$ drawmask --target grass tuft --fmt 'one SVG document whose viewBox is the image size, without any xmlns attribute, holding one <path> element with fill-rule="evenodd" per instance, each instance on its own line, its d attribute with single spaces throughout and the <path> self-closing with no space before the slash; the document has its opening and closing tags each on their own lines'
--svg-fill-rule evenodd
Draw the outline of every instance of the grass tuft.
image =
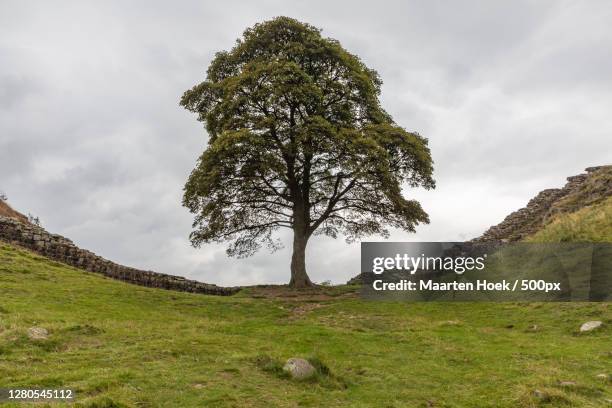
<svg viewBox="0 0 612 408">
<path fill-rule="evenodd" d="M 273 375 L 279 378 L 286 379 L 290 378 L 289 374 L 285 371 L 283 369 L 284 364 L 279 359 L 273 358 L 267 355 L 259 355 L 254 358 L 255 365 L 260 369 L 265 372 Z"/>
</svg>

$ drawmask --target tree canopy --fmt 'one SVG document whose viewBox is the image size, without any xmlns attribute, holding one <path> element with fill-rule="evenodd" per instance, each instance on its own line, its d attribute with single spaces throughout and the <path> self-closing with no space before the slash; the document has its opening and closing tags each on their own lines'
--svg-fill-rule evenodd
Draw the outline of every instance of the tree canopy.
<svg viewBox="0 0 612 408">
<path fill-rule="evenodd" d="M 199 159 L 185 186 L 183 203 L 196 215 L 190 239 L 196 247 L 204 243 L 229 241 L 229 255 L 250 256 L 264 244 L 273 250 L 281 246 L 274 232 L 281 228 L 292 228 L 294 233 L 291 283 L 297 286 L 310 285 L 304 264 L 306 243 L 312 235 L 324 234 L 335 238 L 342 233 L 349 241 L 372 234 L 388 235 L 388 226 L 413 232 L 417 223 L 428 223 L 428 217 L 417 201 L 405 198 L 402 193 L 403 184 L 434 188 L 432 161 L 426 138 L 401 128 L 380 105 L 381 79 L 356 56 L 345 50 L 337 40 L 323 37 L 319 29 L 291 18 L 281 17 L 248 28 L 230 51 L 218 52 L 209 66 L 205 80 L 184 93 L 180 103 L 205 123 L 209 137 L 208 146 Z"/>
</svg>

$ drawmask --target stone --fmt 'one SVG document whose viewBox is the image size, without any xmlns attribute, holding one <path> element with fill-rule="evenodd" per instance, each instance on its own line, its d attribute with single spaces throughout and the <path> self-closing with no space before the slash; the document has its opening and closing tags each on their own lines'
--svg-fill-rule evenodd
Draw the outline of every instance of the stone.
<svg viewBox="0 0 612 408">
<path fill-rule="evenodd" d="M 572 381 L 562 381 L 558 384 L 563 387 L 572 387 L 576 385 L 576 382 Z"/>
<path fill-rule="evenodd" d="M 580 327 L 580 332 L 588 332 L 598 328 L 604 324 L 600 321 L 589 321 L 585 323 Z"/>
<path fill-rule="evenodd" d="M 150 287 L 154 287 L 187 292 L 228 296 L 236 293 L 242 288 L 238 287 L 222 287 L 171 275 L 150 271 L 145 271 L 120 265 L 74 245 L 72 241 L 59 235 L 50 233 L 41 227 L 11 217 L 3 216 L 0 211 L 0 241 L 18 244 L 23 247 L 56 261 L 60 262 L 92 272 L 100 273 L 110 278 L 126 281 L 133 284 Z"/>
<path fill-rule="evenodd" d="M 537 398 L 539 399 L 543 399 L 547 398 L 548 395 L 544 392 L 537 389 L 533 391 L 533 395 Z"/>
<path fill-rule="evenodd" d="M 32 327 L 28 329 L 27 334 L 30 339 L 35 340 L 44 340 L 48 338 L 48 333 L 47 329 L 40 327 Z"/>
<path fill-rule="evenodd" d="M 292 378 L 301 380 L 302 379 L 306 379 L 312 377 L 315 373 L 315 368 L 307 360 L 300 358 L 289 358 L 283 367 L 283 370 L 289 374 Z"/>
</svg>

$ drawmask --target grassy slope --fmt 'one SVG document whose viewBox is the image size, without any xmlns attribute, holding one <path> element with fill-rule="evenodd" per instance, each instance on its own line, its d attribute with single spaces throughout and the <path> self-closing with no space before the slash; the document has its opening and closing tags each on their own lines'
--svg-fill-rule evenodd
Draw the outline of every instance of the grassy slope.
<svg viewBox="0 0 612 408">
<path fill-rule="evenodd" d="M 0 387 L 75 387 L 81 404 L 92 407 L 133 406 L 198 407 L 202 406 L 311 407 L 353 406 L 358 407 L 514 407 L 563 406 L 602 407 L 612 396 L 610 380 L 596 379 L 596 374 L 612 373 L 612 310 L 609 304 L 507 304 L 377 303 L 335 296 L 317 305 L 298 300 L 258 299 L 245 295 L 223 298 L 164 291 L 133 286 L 71 268 L 0 243 Z M 332 376 L 320 376 L 315 382 L 296 382 L 278 376 L 272 368 L 289 357 L 315 355 L 330 368 Z M 24 333 L 31 325 L 49 328 L 49 340 L 30 341 Z M 588 334 L 576 334 L 581 322 L 595 319 L 604 320 L 604 328 Z M 562 387 L 559 381 L 576 381 L 576 386 Z M 532 391 L 539 389 L 548 397 L 537 399 Z"/>
<path fill-rule="evenodd" d="M 17 219 L 23 222 L 28 222 L 28 217 L 16 211 L 5 202 L 2 200 L 0 200 L 0 216 L 9 217 Z"/>
<path fill-rule="evenodd" d="M 612 196 L 602 202 L 591 206 L 589 206 L 572 213 L 560 215 L 542 229 L 527 240 L 531 242 L 574 242 L 578 241 L 601 242 L 612 242 Z"/>
</svg>

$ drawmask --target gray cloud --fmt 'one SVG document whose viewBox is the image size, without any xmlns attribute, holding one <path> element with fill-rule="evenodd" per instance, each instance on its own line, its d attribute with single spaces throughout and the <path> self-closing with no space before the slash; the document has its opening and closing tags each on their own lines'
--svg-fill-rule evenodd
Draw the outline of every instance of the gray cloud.
<svg viewBox="0 0 612 408">
<path fill-rule="evenodd" d="M 345 1 L 171 2 L 2 2 L 0 6 L 0 185 L 16 208 L 39 215 L 49 230 L 66 235 L 79 244 L 119 262 L 223 284 L 238 284 L 287 281 L 289 256 L 288 248 L 271 255 L 264 252 L 246 260 L 227 259 L 223 246 L 213 245 L 193 250 L 187 240 L 192 218 L 180 204 L 182 185 L 207 141 L 202 125 L 177 105 L 182 92 L 202 79 L 207 66 L 216 51 L 229 48 L 247 26 L 278 15 L 289 15 L 323 28 L 324 34 L 336 38 L 382 75 L 384 104 L 397 122 L 428 137 L 436 163 L 436 191 L 406 190 L 406 194 L 420 200 L 431 216 L 431 224 L 420 227 L 415 235 L 394 231 L 394 240 L 447 240 L 471 238 L 522 205 L 541 189 L 562 185 L 566 176 L 578 173 L 586 166 L 612 162 L 610 154 L 612 65 L 612 33 L 607 26 L 612 14 L 610 2 L 521 1 L 517 2 L 423 2 L 409 1 L 357 3 Z M 358 271 L 359 245 L 317 237 L 308 250 L 308 267 L 314 280 L 343 281 Z"/>
</svg>

